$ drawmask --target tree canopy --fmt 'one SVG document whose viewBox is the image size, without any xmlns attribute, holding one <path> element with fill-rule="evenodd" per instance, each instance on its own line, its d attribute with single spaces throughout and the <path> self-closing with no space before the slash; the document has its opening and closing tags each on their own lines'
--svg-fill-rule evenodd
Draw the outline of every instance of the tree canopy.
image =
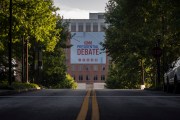
<svg viewBox="0 0 180 120">
<path fill-rule="evenodd" d="M 24 61 L 28 63 L 26 67 L 30 70 L 30 82 L 36 82 L 44 85 L 48 87 L 51 86 L 55 86 L 62 81 L 66 80 L 66 65 L 64 64 L 65 58 L 64 48 L 69 46 L 66 46 L 66 42 L 68 35 L 67 25 L 62 23 L 62 19 L 56 11 L 60 8 L 55 7 L 52 0 L 12 0 L 12 41 L 13 39 L 12 50 L 13 57 L 19 62 L 23 59 L 22 50 L 27 52 L 23 54 L 28 54 Z M 8 53 L 7 49 L 8 45 L 9 13 L 9 0 L 1 0 L 0 3 L 0 56 L 3 56 L 3 59 L 0 59 L 0 65 L 3 65 L 7 67 L 8 66 L 4 64 L 8 57 Z M 42 78 L 37 77 L 36 73 L 45 75 Z M 40 59 L 40 53 L 44 56 Z M 40 66 L 43 67 L 43 70 L 40 70 Z M 26 46 L 26 43 L 28 47 L 24 50 Z M 22 74 L 21 71 L 17 71 Z M 46 80 L 46 83 L 43 81 Z"/>
<path fill-rule="evenodd" d="M 180 10 L 179 6 L 180 2 L 177 0 L 172 1 L 170 0 L 150 0 L 152 1 L 146 0 L 109 0 L 106 9 L 105 18 L 108 25 L 108 29 L 106 31 L 106 39 L 103 45 L 105 49 L 106 48 L 109 55 L 112 58 L 113 64 L 112 66 L 116 66 L 111 68 L 107 82 L 110 82 L 113 77 L 117 76 L 116 81 L 121 81 L 119 82 L 127 81 L 127 83 L 124 87 L 131 83 L 131 82 L 136 81 L 134 87 L 141 84 L 145 80 L 146 83 L 151 83 L 151 86 L 154 82 L 155 78 L 156 71 L 155 73 L 156 64 L 155 60 L 152 55 L 152 50 L 155 46 L 157 42 L 158 37 L 160 36 L 160 46 L 163 50 L 163 57 L 161 57 L 162 65 L 164 65 L 162 73 L 167 70 L 166 66 L 180 56 L 180 26 L 179 28 L 180 22 L 180 18 L 178 13 Z M 118 72 L 114 74 L 111 73 L 114 71 Z M 143 74 L 146 75 L 143 80 Z"/>
</svg>

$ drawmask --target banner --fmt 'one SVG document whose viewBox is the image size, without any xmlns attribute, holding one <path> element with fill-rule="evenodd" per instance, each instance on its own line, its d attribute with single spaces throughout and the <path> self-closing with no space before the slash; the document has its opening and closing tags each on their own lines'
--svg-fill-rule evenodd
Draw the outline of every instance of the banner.
<svg viewBox="0 0 180 120">
<path fill-rule="evenodd" d="M 72 37 L 71 39 L 71 43 L 73 46 L 71 48 L 71 64 L 106 64 L 106 52 L 105 54 L 103 50 L 102 52 L 102 46 L 99 44 L 104 41 L 104 32 L 71 32 Z"/>
</svg>

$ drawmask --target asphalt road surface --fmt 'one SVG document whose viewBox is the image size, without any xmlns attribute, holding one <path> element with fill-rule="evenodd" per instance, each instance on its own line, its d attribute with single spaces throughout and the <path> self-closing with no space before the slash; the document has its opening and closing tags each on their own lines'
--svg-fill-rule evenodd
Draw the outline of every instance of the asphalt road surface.
<svg viewBox="0 0 180 120">
<path fill-rule="evenodd" d="M 37 91 L 20 94 L 13 96 L 5 96 L 0 98 L 0 120 L 75 120 L 78 114 L 86 92 L 85 90 L 75 90 L 77 91 L 69 90 L 40 90 L 42 91 Z"/>
<path fill-rule="evenodd" d="M 100 117 L 101 120 L 180 120 L 180 97 L 179 95 L 163 93 L 163 92 L 148 91 L 136 90 L 98 90 L 97 92 L 96 90 L 98 105 L 99 105 Z"/>
<path fill-rule="evenodd" d="M 159 120 L 180 120 L 180 95 L 174 94 L 169 94 L 161 92 L 152 91 L 134 90 L 110 90 L 105 90 L 43 90 L 25 93 L 9 96 L 0 96 L 0 120 L 100 120 Z"/>
</svg>

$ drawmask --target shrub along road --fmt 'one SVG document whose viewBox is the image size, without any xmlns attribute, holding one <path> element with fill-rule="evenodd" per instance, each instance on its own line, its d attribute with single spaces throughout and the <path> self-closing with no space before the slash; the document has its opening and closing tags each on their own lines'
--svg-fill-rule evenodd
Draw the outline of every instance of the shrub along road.
<svg viewBox="0 0 180 120">
<path fill-rule="evenodd" d="M 163 92 L 148 91 L 136 90 L 65 90 L 67 89 L 59 90 L 54 90 L 50 89 L 48 90 L 34 91 L 32 92 L 24 93 L 8 96 L 0 96 L 0 120 L 10 120 L 14 119 L 21 120 L 80 120 L 115 120 L 166 120 L 172 119 L 175 120 L 179 120 L 180 108 L 180 95 L 163 93 Z"/>
</svg>

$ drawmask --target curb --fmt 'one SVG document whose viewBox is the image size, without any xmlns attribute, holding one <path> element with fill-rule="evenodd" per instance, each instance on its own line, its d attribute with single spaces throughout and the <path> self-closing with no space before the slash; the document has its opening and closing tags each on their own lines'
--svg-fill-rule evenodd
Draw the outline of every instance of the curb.
<svg viewBox="0 0 180 120">
<path fill-rule="evenodd" d="M 143 90 L 152 91 L 164 91 L 162 89 L 158 88 L 146 88 Z"/>
</svg>

